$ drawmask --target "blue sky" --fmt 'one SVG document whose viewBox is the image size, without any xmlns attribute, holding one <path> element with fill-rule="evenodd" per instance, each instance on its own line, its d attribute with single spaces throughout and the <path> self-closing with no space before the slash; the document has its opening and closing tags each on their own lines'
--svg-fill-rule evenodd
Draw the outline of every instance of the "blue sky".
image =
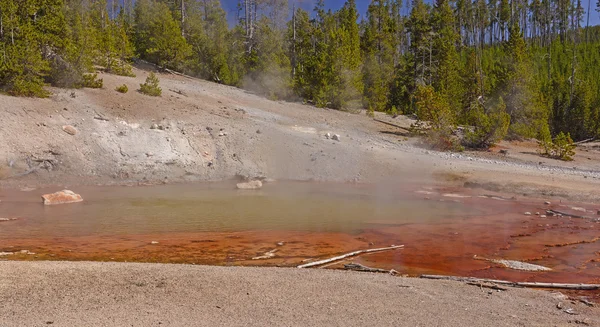
<svg viewBox="0 0 600 327">
<path fill-rule="evenodd" d="M 236 12 L 236 7 L 239 0 L 221 0 L 223 7 L 227 13 L 230 21 L 235 20 Z M 289 0 L 290 6 L 295 2 L 298 6 L 310 11 L 314 8 L 314 4 L 317 0 Z M 326 0 L 325 3 L 327 8 L 331 8 L 332 10 L 336 10 L 340 8 L 345 2 L 345 0 Z M 360 13 L 363 16 L 371 0 L 356 0 L 357 6 Z M 600 18 L 598 13 L 593 9 L 590 15 L 590 24 L 595 25 L 600 24 Z M 591 6 L 595 9 L 595 4 L 596 0 L 582 0 L 584 8 L 587 8 L 588 1 L 592 1 Z M 585 25 L 585 18 L 584 23 Z"/>
</svg>

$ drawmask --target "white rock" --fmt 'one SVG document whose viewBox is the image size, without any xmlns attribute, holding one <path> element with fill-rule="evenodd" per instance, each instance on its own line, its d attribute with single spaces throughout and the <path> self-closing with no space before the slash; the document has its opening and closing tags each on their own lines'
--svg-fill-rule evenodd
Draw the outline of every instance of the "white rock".
<svg viewBox="0 0 600 327">
<path fill-rule="evenodd" d="M 333 140 L 340 141 L 341 139 L 340 140 L 340 135 L 338 134 L 334 134 L 332 137 Z"/>
<path fill-rule="evenodd" d="M 531 212 L 525 212 L 524 215 L 528 215 L 527 216 L 531 215 Z"/>
<path fill-rule="evenodd" d="M 156 245 L 154 244 L 159 244 L 159 242 L 157 241 L 151 241 L 151 244 Z"/>
<path fill-rule="evenodd" d="M 331 137 L 331 132 L 330 134 L 329 132 L 325 134 L 325 137 L 328 139 L 332 138 Z"/>
<path fill-rule="evenodd" d="M 251 181 L 242 183 L 239 183 L 236 185 L 238 189 L 246 189 L 244 190 L 259 189 L 263 187 L 262 182 L 259 180 L 255 180 Z"/>
</svg>

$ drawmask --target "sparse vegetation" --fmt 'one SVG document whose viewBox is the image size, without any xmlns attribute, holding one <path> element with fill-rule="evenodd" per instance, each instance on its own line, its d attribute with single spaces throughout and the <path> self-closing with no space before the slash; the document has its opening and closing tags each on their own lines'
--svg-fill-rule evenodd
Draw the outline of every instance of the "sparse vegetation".
<svg viewBox="0 0 600 327">
<path fill-rule="evenodd" d="M 541 141 L 539 141 L 539 144 L 542 149 L 542 154 L 556 159 L 567 161 L 572 161 L 575 154 L 574 150 L 576 146 L 573 141 L 569 133 L 565 134 L 561 132 L 552 140 L 548 135 Z"/>
<path fill-rule="evenodd" d="M 123 84 L 123 85 L 117 87 L 116 90 L 117 92 L 122 93 L 126 93 L 128 92 L 128 88 L 127 85 Z"/>
<path fill-rule="evenodd" d="M 159 80 L 157 76 L 152 72 L 151 71 L 148 77 L 147 77 L 145 82 L 144 84 L 140 84 L 140 92 L 147 95 L 154 96 L 160 96 L 162 92 L 162 90 L 159 86 Z"/>
<path fill-rule="evenodd" d="M 94 74 L 84 74 L 83 77 L 83 87 L 92 88 L 102 88 L 103 86 L 103 79 L 98 79 L 98 74 L 96 73 L 92 73 Z"/>
</svg>

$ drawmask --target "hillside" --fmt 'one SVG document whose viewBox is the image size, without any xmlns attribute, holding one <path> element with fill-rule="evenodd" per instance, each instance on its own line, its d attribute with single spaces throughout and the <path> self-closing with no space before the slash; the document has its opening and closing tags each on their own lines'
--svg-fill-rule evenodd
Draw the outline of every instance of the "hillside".
<svg viewBox="0 0 600 327">
<path fill-rule="evenodd" d="M 2 127 L 0 131 L 0 185 L 6 187 L 37 187 L 46 185 L 117 184 L 211 181 L 238 177 L 349 182 L 410 182 L 414 183 L 449 182 L 454 186 L 470 180 L 498 190 L 536 193 L 551 193 L 587 199 L 597 198 L 599 194 L 596 190 L 600 157 L 595 147 L 579 150 L 574 162 L 564 162 L 540 157 L 531 143 L 502 143 L 500 148 L 510 149 L 507 156 L 493 152 L 442 153 L 414 147 L 419 140 L 402 136 L 403 130 L 371 119 L 363 114 L 321 109 L 299 103 L 272 101 L 236 88 L 170 74 L 159 74 L 163 95 L 159 97 L 146 96 L 136 91 L 149 71 L 135 68 L 136 78 L 104 74 L 99 75 L 104 81 L 104 89 L 51 89 L 53 95 L 46 99 L 0 96 Z M 377 119 L 408 127 L 410 120 L 404 117 L 393 119 L 380 113 Z M 117 93 L 114 88 L 125 83 L 130 91 L 125 94 Z M 72 136 L 62 129 L 69 124 L 78 131 Z M 327 133 L 339 134 L 340 141 L 325 138 Z"/>
</svg>

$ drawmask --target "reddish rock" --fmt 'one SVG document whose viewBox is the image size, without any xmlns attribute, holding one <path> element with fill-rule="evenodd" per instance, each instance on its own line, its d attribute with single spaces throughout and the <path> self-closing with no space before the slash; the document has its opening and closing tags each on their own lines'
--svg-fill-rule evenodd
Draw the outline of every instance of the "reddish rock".
<svg viewBox="0 0 600 327">
<path fill-rule="evenodd" d="M 64 190 L 62 191 L 50 194 L 46 194 L 42 196 L 44 201 L 44 205 L 51 205 L 71 203 L 79 202 L 84 201 L 80 195 L 73 192 L 69 190 Z"/>
<path fill-rule="evenodd" d="M 76 128 L 70 125 L 66 125 L 62 127 L 64 132 L 69 133 L 67 134 L 74 135 L 78 133 L 76 132 L 78 132 Z"/>
</svg>

